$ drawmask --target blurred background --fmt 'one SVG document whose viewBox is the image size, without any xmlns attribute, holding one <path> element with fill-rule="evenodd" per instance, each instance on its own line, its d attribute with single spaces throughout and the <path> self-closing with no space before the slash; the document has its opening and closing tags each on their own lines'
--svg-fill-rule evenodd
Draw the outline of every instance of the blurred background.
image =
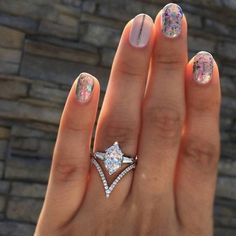
<svg viewBox="0 0 236 236">
<path fill-rule="evenodd" d="M 157 13 L 168 1 L 158 0 L 58 0 L 0 0 L 0 236 L 28 236 L 33 235 L 34 229 L 42 204 L 47 182 L 52 153 L 61 113 L 71 84 L 80 72 L 86 71 L 96 76 L 100 81 L 102 90 L 100 106 L 106 89 L 111 63 L 123 28 L 126 22 L 137 14 L 143 12 L 149 14 L 154 18 Z M 187 18 L 189 26 L 189 56 L 200 50 L 206 50 L 212 53 L 220 67 L 223 98 L 221 116 L 221 129 L 222 149 L 215 202 L 215 236 L 236 236 L 236 63 L 236 0 L 186 0 L 175 2 L 181 5 Z"/>
</svg>

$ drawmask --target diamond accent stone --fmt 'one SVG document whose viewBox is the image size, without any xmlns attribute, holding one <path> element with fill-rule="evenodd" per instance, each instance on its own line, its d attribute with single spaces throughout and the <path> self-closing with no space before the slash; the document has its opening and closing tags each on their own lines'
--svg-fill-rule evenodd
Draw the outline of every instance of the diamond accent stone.
<svg viewBox="0 0 236 236">
<path fill-rule="evenodd" d="M 123 154 L 118 144 L 118 142 L 115 142 L 113 145 L 105 150 L 105 157 L 104 161 L 105 167 L 108 171 L 109 175 L 112 175 L 114 173 L 121 167 L 123 158 Z"/>
</svg>

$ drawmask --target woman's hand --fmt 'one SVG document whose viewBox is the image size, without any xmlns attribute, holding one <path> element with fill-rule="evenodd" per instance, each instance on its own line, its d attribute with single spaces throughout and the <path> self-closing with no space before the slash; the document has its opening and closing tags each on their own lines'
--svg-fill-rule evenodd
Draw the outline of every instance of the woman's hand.
<svg viewBox="0 0 236 236">
<path fill-rule="evenodd" d="M 139 235 L 158 236 L 209 236 L 213 234 L 213 221 L 212 216 L 219 149 L 219 123 L 220 89 L 218 69 L 213 57 L 208 52 L 201 52 L 188 62 L 187 51 L 187 22 L 179 6 L 174 4 L 169 4 L 158 14 L 154 23 L 148 15 L 140 14 L 127 24 L 122 35 L 113 64 L 107 91 L 98 121 L 93 151 L 103 151 L 117 141 L 125 155 L 131 157 L 138 156 L 137 166 L 123 177 L 114 189 L 109 198 L 105 197 L 102 181 L 95 166 L 91 165 L 90 144 L 96 116 L 99 97 L 99 81 L 90 75 L 83 72 L 74 83 L 68 97 L 61 120 L 58 136 L 54 152 L 50 177 L 44 205 L 40 216 L 35 235 L 40 236 L 57 236 L 64 235 L 71 236 L 110 235 L 135 236 Z M 105 175 L 110 184 L 117 175 Z M 102 160 L 98 161 L 106 173 Z M 128 164 L 122 166 L 121 172 Z"/>
</svg>

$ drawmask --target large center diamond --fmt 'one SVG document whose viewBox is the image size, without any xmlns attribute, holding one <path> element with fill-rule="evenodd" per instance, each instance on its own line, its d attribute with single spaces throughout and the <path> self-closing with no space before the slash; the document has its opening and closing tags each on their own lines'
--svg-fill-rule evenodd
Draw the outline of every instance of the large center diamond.
<svg viewBox="0 0 236 236">
<path fill-rule="evenodd" d="M 123 154 L 117 142 L 115 142 L 112 146 L 107 149 L 106 150 L 104 164 L 105 164 L 105 168 L 108 170 L 109 174 L 110 175 L 111 175 L 115 172 L 121 167 L 123 158 Z"/>
</svg>

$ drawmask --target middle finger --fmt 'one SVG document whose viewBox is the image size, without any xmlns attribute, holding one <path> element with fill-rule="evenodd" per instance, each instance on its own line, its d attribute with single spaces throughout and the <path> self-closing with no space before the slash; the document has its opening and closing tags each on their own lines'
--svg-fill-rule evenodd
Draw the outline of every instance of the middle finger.
<svg viewBox="0 0 236 236">
<path fill-rule="evenodd" d="M 132 157 L 136 155 L 138 137 L 140 126 L 141 104 L 143 97 L 152 49 L 153 21 L 148 15 L 140 14 L 127 24 L 122 35 L 113 64 L 108 86 L 99 118 L 95 137 L 94 148 L 95 151 L 103 151 L 117 141 L 125 155 Z M 101 195 L 101 199 L 104 199 L 104 194 L 101 181 L 95 168 L 92 168 L 90 186 L 92 187 L 88 191 L 92 200 L 94 197 L 94 193 Z M 132 175 L 129 174 L 117 185 L 110 197 L 111 200 L 118 191 L 117 197 L 122 200 L 128 192 L 131 183 Z M 111 176 L 107 176 L 108 182 L 113 180 Z"/>
<path fill-rule="evenodd" d="M 166 204 L 168 203 L 167 196 L 173 196 L 173 182 L 175 166 L 178 154 L 183 121 L 184 121 L 185 112 L 184 77 L 185 67 L 187 60 L 187 23 L 180 7 L 175 4 L 167 4 L 157 16 L 155 24 L 157 35 L 157 40 L 152 62 L 150 76 L 147 87 L 143 107 L 143 120 L 138 153 L 139 159 L 138 165 L 134 177 L 134 189 L 139 189 L 141 193 L 148 192 L 144 197 L 149 197 L 154 195 L 163 196 Z"/>
</svg>

